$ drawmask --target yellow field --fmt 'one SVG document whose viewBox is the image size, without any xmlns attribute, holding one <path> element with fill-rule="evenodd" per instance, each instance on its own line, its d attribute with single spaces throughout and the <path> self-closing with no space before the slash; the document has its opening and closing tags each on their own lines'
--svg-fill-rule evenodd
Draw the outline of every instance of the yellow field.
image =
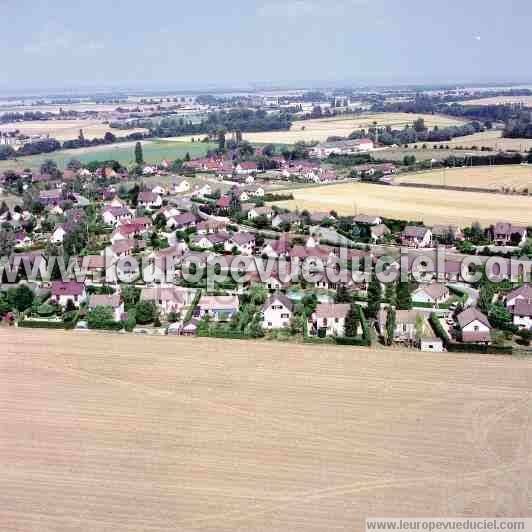
<svg viewBox="0 0 532 532">
<path fill-rule="evenodd" d="M 508 188 L 520 191 L 526 188 L 532 193 L 532 166 L 510 165 L 505 166 L 470 167 L 466 168 L 448 168 L 444 170 L 435 170 L 431 171 L 400 175 L 394 181 L 398 183 L 422 183 L 436 185 L 441 185 L 443 184 L 453 186 L 487 188 L 497 190 Z"/>
<path fill-rule="evenodd" d="M 513 151 L 528 152 L 532 147 L 532 139 L 520 139 L 502 138 L 502 131 L 494 130 L 486 131 L 463 137 L 457 137 L 449 141 L 432 143 L 430 142 L 426 143 L 428 147 L 439 146 L 442 144 L 452 147 L 459 147 L 470 148 L 475 146 L 480 150 L 481 147 L 487 147 L 491 148 L 495 151 Z M 421 159 L 423 152 L 420 150 L 419 158 Z M 479 152 L 479 155 L 489 155 L 485 153 L 483 154 Z M 418 143 L 419 146 L 424 143 Z M 446 153 L 442 151 L 443 156 Z"/>
<path fill-rule="evenodd" d="M 531 417 L 532 361 L 518 358 L 374 350 L 199 339 L 152 338 L 102 334 L 4 330 L 0 330 L 0 468 L 0 527 L 3 532 L 99 531 L 103 532 L 244 531 L 315 532 L 364 530 L 364 518 L 374 516 L 528 516 L 532 505 L 532 445 Z"/>
<path fill-rule="evenodd" d="M 420 117 L 425 118 L 425 123 L 429 128 L 434 126 L 445 127 L 451 125 L 464 124 L 463 120 L 445 116 L 401 113 L 377 113 L 373 114 L 366 114 L 355 117 L 351 116 L 343 116 L 294 122 L 289 131 L 278 131 L 251 133 L 244 133 L 243 138 L 249 142 L 264 143 L 281 143 L 292 144 L 299 141 L 324 141 L 331 136 L 339 136 L 346 137 L 355 130 L 366 129 L 373 126 L 375 121 L 382 127 L 388 125 L 401 129 L 406 125 L 411 124 Z M 178 137 L 172 140 L 181 141 L 189 141 L 193 138 L 201 138 L 201 136 L 190 136 Z"/>
<path fill-rule="evenodd" d="M 495 97 L 486 98 L 482 98 L 475 100 L 469 100 L 461 102 L 463 106 L 464 105 L 492 105 L 515 104 L 523 104 L 528 107 L 532 106 L 532 96 L 497 96 Z"/>
<path fill-rule="evenodd" d="M 78 139 L 80 129 L 82 129 L 85 138 L 89 140 L 93 138 L 102 138 L 106 132 L 110 132 L 117 136 L 123 136 L 135 132 L 144 132 L 144 129 L 137 129 L 123 130 L 113 129 L 99 120 L 61 120 L 39 121 L 33 121 L 10 123 L 0 125 L 0 131 L 9 131 L 18 130 L 23 134 L 30 136 L 35 135 L 47 135 L 60 141 Z"/>
<path fill-rule="evenodd" d="M 325 211 L 336 210 L 339 214 L 352 215 L 356 212 L 379 215 L 406 220 L 422 220 L 428 224 L 453 224 L 465 226 L 477 221 L 487 225 L 503 220 L 526 225 L 532 224 L 532 198 L 522 196 L 409 188 L 396 186 L 385 186 L 362 183 L 343 184 L 296 189 L 292 191 L 295 199 L 274 204 L 291 209 Z"/>
</svg>

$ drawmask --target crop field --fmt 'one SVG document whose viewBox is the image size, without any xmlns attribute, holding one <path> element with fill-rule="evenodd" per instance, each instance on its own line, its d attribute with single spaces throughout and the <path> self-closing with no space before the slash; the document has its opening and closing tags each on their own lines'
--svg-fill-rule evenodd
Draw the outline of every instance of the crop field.
<svg viewBox="0 0 532 532">
<path fill-rule="evenodd" d="M 463 120 L 440 115 L 431 115 L 400 113 L 375 113 L 356 116 L 346 116 L 300 121 L 295 121 L 289 131 L 278 131 L 251 133 L 244 133 L 243 138 L 249 142 L 258 143 L 268 143 L 291 144 L 300 141 L 324 141 L 331 136 L 339 136 L 346 137 L 354 131 L 371 127 L 375 121 L 382 127 L 388 125 L 401 129 L 406 125 L 411 124 L 420 117 L 424 117 L 426 126 L 431 127 L 436 125 L 443 127 L 464 124 Z M 174 138 L 176 140 L 191 140 L 190 136 Z"/>
<path fill-rule="evenodd" d="M 520 191 L 527 188 L 532 193 L 532 165 L 501 165 L 499 166 L 489 166 L 454 168 L 440 169 L 431 171 L 406 174 L 399 174 L 395 179 L 395 183 L 421 183 L 433 185 L 442 185 L 481 188 L 500 190 L 505 188 Z"/>
<path fill-rule="evenodd" d="M 101 161 L 110 160 L 116 160 L 127 166 L 134 164 L 134 141 L 115 144 L 69 150 L 64 150 L 48 154 L 22 157 L 14 160 L 0 161 L 0 172 L 10 169 L 17 169 L 21 170 L 27 168 L 38 169 L 45 160 L 50 159 L 55 161 L 63 169 L 71 159 L 77 159 L 84 163 L 97 160 Z M 188 152 L 192 158 L 203 156 L 216 145 L 196 142 L 179 143 L 155 140 L 142 142 L 144 159 L 148 163 L 156 163 L 164 159 L 173 160 L 184 157 Z"/>
<path fill-rule="evenodd" d="M 454 224 L 462 226 L 469 226 L 475 221 L 488 225 L 500 220 L 526 225 L 532 224 L 532 197 L 485 193 L 452 191 L 377 185 L 365 183 L 347 183 L 334 185 L 301 188 L 293 190 L 294 200 L 275 202 L 276 206 L 294 209 L 316 211 L 327 211 L 334 210 L 343 215 L 352 215 L 356 213 L 365 213 L 406 220 L 421 220 L 428 224 Z"/>
<path fill-rule="evenodd" d="M 500 516 L 528 516 L 532 503 L 529 487 L 532 480 L 532 361 L 523 358 L 444 354 L 205 339 L 153 338 L 91 333 L 0 329 L 0 468 L 0 520 L 2 532 L 54 532 L 99 530 L 108 532 L 171 531 L 362 531 L 365 517 Z"/>
<path fill-rule="evenodd" d="M 47 135 L 60 141 L 71 140 L 77 139 L 79 135 L 80 129 L 83 130 L 84 137 L 89 140 L 96 138 L 103 138 L 106 132 L 110 132 L 117 136 L 123 136 L 137 132 L 144 132 L 147 130 L 141 129 L 119 130 L 111 128 L 99 120 L 81 119 L 77 120 L 58 120 L 36 121 L 29 121 L 4 124 L 0 125 L 0 131 L 9 131 L 18 130 L 23 134 L 30 136 L 37 135 Z"/>
</svg>

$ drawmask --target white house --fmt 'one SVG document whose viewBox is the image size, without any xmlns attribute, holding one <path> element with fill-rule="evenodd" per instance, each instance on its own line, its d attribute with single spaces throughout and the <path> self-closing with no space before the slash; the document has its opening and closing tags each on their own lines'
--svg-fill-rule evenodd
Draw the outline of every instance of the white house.
<svg viewBox="0 0 532 532">
<path fill-rule="evenodd" d="M 521 329 L 532 329 L 532 300 L 517 299 L 515 303 L 511 308 L 511 312 L 513 316 L 513 324 Z"/>
<path fill-rule="evenodd" d="M 162 199 L 161 196 L 150 191 L 143 191 L 138 194 L 138 205 L 145 208 L 152 209 L 161 207 L 162 203 Z"/>
<path fill-rule="evenodd" d="M 506 307 L 510 309 L 516 305 L 517 301 L 522 300 L 528 301 L 532 301 L 532 287 L 528 284 L 526 284 L 508 293 L 505 300 Z"/>
<path fill-rule="evenodd" d="M 281 329 L 289 326 L 293 313 L 293 304 L 290 299 L 283 295 L 279 294 L 275 294 L 268 299 L 261 308 L 262 322 L 262 327 L 265 329 Z"/>
<path fill-rule="evenodd" d="M 475 307 L 469 307 L 457 316 L 458 323 L 462 332 L 462 341 L 468 343 L 491 343 L 491 326 L 487 317 Z"/>
<path fill-rule="evenodd" d="M 191 187 L 190 183 L 187 179 L 183 178 L 184 179 L 177 180 L 172 183 L 171 192 L 174 194 L 184 193 L 189 192 Z"/>
<path fill-rule="evenodd" d="M 132 214 L 127 207 L 114 207 L 108 206 L 103 210 L 102 214 L 102 218 L 104 222 L 108 225 L 116 225 L 120 223 L 126 223 L 132 220 Z"/>
<path fill-rule="evenodd" d="M 202 317 L 207 315 L 215 321 L 225 321 L 229 320 L 238 312 L 239 306 L 239 301 L 236 295 L 217 296 L 202 296 L 199 301 L 194 313 L 195 317 Z"/>
<path fill-rule="evenodd" d="M 151 192 L 157 195 L 166 195 L 167 191 L 166 190 L 163 186 L 159 185 L 155 185 L 151 190 Z"/>
<path fill-rule="evenodd" d="M 432 233 L 430 229 L 425 227 L 419 226 L 406 226 L 401 235 L 402 244 L 410 247 L 423 248 L 428 247 L 432 245 Z"/>
<path fill-rule="evenodd" d="M 350 308 L 350 304 L 329 304 L 324 303 L 318 304 L 311 318 L 309 332 L 319 336 L 345 336 L 345 320 Z"/>
<path fill-rule="evenodd" d="M 63 242 L 64 237 L 67 233 L 67 232 L 63 226 L 59 224 L 54 230 L 54 231 L 51 236 L 51 242 L 58 244 Z"/>
<path fill-rule="evenodd" d="M 450 294 L 448 289 L 445 285 L 438 283 L 435 283 L 419 287 L 412 295 L 412 301 L 415 303 L 429 303 L 434 305 L 444 303 L 448 299 Z"/>
<path fill-rule="evenodd" d="M 254 251 L 255 247 L 255 235 L 251 233 L 236 233 L 231 235 L 229 239 L 225 241 L 224 246 L 224 251 L 231 252 L 235 247 L 237 251 L 243 255 L 252 255 Z"/>
<path fill-rule="evenodd" d="M 428 352 L 443 352 L 444 350 L 443 342 L 441 339 L 434 337 L 425 337 L 420 339 L 420 347 L 421 351 Z"/>
<path fill-rule="evenodd" d="M 165 316 L 172 312 L 177 314 L 183 311 L 184 308 L 192 303 L 194 297 L 195 291 L 187 288 L 173 286 L 167 287 L 161 287 L 147 287 L 142 289 L 140 297 L 140 301 L 146 301 L 153 302 Z"/>
<path fill-rule="evenodd" d="M 268 220 L 271 220 L 274 214 L 274 212 L 272 208 L 268 206 L 263 206 L 265 207 L 255 207 L 249 210 L 247 216 L 249 221 L 250 220 L 254 220 L 259 217 L 261 216 L 265 216 Z"/>
<path fill-rule="evenodd" d="M 62 306 L 66 306 L 70 300 L 75 306 L 78 306 L 86 300 L 86 293 L 84 284 L 73 281 L 66 282 L 58 281 L 52 281 L 51 299 L 52 301 Z"/>
</svg>

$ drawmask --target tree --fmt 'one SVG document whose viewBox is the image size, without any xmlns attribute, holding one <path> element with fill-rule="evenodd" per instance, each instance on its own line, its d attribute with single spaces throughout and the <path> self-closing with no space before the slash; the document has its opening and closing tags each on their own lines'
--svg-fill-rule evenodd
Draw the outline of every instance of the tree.
<svg viewBox="0 0 532 532">
<path fill-rule="evenodd" d="M 385 285 L 385 292 L 384 299 L 389 305 L 394 306 L 396 305 L 396 288 L 395 283 L 391 282 Z"/>
<path fill-rule="evenodd" d="M 221 153 L 225 152 L 226 145 L 225 130 L 221 128 L 218 132 L 218 151 Z"/>
<path fill-rule="evenodd" d="M 59 174 L 59 170 L 56 162 L 50 159 L 46 159 L 42 164 L 40 168 L 41 175 L 42 174 L 47 174 L 53 177 L 57 177 Z"/>
<path fill-rule="evenodd" d="M 139 300 L 140 296 L 140 289 L 133 285 L 125 284 L 121 286 L 121 295 L 124 302 L 124 306 L 126 313 L 134 309 Z"/>
<path fill-rule="evenodd" d="M 501 304 L 497 303 L 492 305 L 489 314 L 489 320 L 492 325 L 497 328 L 502 329 L 506 329 L 512 322 L 512 316 L 505 306 Z"/>
<path fill-rule="evenodd" d="M 393 343 L 396 325 L 396 311 L 394 307 L 390 306 L 388 309 L 386 324 L 386 335 L 385 340 L 387 345 L 391 345 Z"/>
<path fill-rule="evenodd" d="M 141 165 L 144 163 L 142 146 L 140 142 L 137 142 L 135 146 L 134 155 L 135 153 L 135 161 L 137 165 Z"/>
<path fill-rule="evenodd" d="M 136 304 L 135 311 L 136 319 L 137 323 L 142 324 L 147 324 L 153 322 L 156 314 L 155 306 L 152 302 L 148 301 L 140 301 Z"/>
<path fill-rule="evenodd" d="M 352 300 L 351 296 L 347 287 L 343 284 L 338 284 L 335 296 L 335 303 L 350 303 Z"/>
<path fill-rule="evenodd" d="M 85 141 L 84 134 L 82 129 L 80 129 L 79 132 L 78 139 L 80 147 L 84 147 L 85 145 Z"/>
<path fill-rule="evenodd" d="M 396 292 L 396 302 L 398 310 L 410 310 L 412 307 L 412 302 L 410 286 L 409 282 L 405 281 L 401 281 L 397 283 Z"/>
<path fill-rule="evenodd" d="M 359 309 L 357 305 L 353 302 L 350 307 L 345 319 L 344 333 L 346 337 L 352 338 L 357 336 L 359 320 Z"/>
<path fill-rule="evenodd" d="M 75 172 L 81 169 L 82 167 L 82 165 L 80 161 L 76 159 L 72 159 L 68 162 L 67 167 L 67 169 Z"/>
<path fill-rule="evenodd" d="M 368 317 L 372 318 L 376 318 L 377 314 L 380 309 L 382 298 L 382 289 L 380 281 L 377 278 L 375 272 L 372 272 L 371 279 L 368 288 L 368 302 L 367 311 Z"/>
<path fill-rule="evenodd" d="M 113 311 L 111 306 L 107 305 L 96 306 L 96 307 L 88 313 L 87 320 L 89 328 L 94 329 L 103 329 L 107 328 L 114 323 L 114 316 Z"/>
<path fill-rule="evenodd" d="M 32 304 L 34 297 L 32 290 L 25 284 L 21 284 L 15 288 L 8 289 L 8 302 L 15 308 L 19 311 L 23 312 L 29 308 Z"/>
</svg>

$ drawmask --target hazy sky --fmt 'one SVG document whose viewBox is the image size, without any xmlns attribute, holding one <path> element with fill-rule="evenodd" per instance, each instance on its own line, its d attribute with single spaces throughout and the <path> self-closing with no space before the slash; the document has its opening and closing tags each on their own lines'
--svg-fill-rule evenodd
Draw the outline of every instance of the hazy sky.
<svg viewBox="0 0 532 532">
<path fill-rule="evenodd" d="M 308 80 L 339 81 L 382 84 L 486 81 L 532 81 L 530 70 L 532 5 L 530 0 L 226 0 L 90 0 L 86 2 L 67 0 L 0 0 L 0 41 L 2 52 L 0 89 L 70 87 L 74 85 L 120 85 L 183 88 L 199 87 L 207 85 L 233 86 L 256 82 L 300 82 Z"/>
</svg>

